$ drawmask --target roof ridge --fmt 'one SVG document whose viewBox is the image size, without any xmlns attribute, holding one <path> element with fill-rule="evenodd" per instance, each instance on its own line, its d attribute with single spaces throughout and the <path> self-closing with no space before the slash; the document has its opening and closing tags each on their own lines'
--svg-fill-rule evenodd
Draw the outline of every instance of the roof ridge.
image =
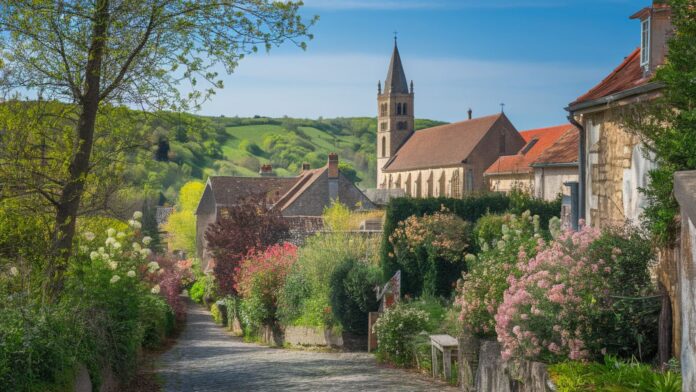
<svg viewBox="0 0 696 392">
<path fill-rule="evenodd" d="M 605 83 L 621 72 L 624 69 L 640 54 L 640 47 L 636 47 L 628 56 L 626 56 L 623 60 L 614 70 L 597 84 L 585 93 L 576 99 L 573 103 L 578 103 L 584 100 L 594 92 L 598 90 L 605 85 Z"/>
<path fill-rule="evenodd" d="M 282 210 L 290 203 L 294 200 L 300 190 L 307 185 L 312 183 L 316 181 L 324 171 L 328 170 L 327 166 L 321 167 L 323 168 L 314 169 L 307 173 L 307 175 L 301 176 L 300 180 L 295 184 L 282 196 L 279 199 L 275 204 L 276 205 L 280 206 L 281 210 Z"/>
</svg>

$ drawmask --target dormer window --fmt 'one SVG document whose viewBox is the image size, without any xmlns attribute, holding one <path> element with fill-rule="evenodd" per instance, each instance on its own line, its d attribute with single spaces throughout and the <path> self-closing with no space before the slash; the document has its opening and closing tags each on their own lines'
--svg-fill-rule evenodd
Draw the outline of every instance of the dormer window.
<svg viewBox="0 0 696 392">
<path fill-rule="evenodd" d="M 648 17 L 641 21 L 641 51 L 640 66 L 645 67 L 649 65 L 650 57 L 650 29 L 651 21 L 650 17 Z"/>
</svg>

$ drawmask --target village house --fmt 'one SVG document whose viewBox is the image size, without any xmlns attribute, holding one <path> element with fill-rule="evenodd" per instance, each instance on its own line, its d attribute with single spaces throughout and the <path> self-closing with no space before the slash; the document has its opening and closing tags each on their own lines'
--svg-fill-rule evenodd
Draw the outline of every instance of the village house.
<svg viewBox="0 0 696 392">
<path fill-rule="evenodd" d="M 577 181 L 578 168 L 577 163 L 577 130 L 571 123 L 558 126 L 521 131 L 520 134 L 526 143 L 516 154 L 499 157 L 484 173 L 489 190 L 507 193 L 515 189 L 548 200 L 553 200 L 560 194 L 568 195 L 568 191 L 564 183 L 568 181 Z"/>
<path fill-rule="evenodd" d="M 259 177 L 213 176 L 208 179 L 196 211 L 196 233 L 197 255 L 202 261 L 204 271 L 211 260 L 206 248 L 205 233 L 208 226 L 224 216 L 228 209 L 249 198 L 263 197 L 273 208 L 278 208 L 289 224 L 293 240 L 299 241 L 306 236 L 323 228 L 322 212 L 336 199 L 352 209 L 373 209 L 374 205 L 339 169 L 338 154 L 331 153 L 325 166 L 318 169 L 311 169 L 308 164 L 303 164 L 302 172 L 297 177 L 279 177 L 274 175 L 271 165 L 262 165 Z"/>
<path fill-rule="evenodd" d="M 623 121 L 627 108 L 634 104 L 649 101 L 659 96 L 662 85 L 653 80 L 655 70 L 664 62 L 667 51 L 666 43 L 672 30 L 669 7 L 657 1 L 651 6 L 643 9 L 630 17 L 640 21 L 640 47 L 631 52 L 614 71 L 598 84 L 573 102 L 567 107 L 570 121 L 580 129 L 579 184 L 580 195 L 579 206 L 579 217 L 594 226 L 601 227 L 624 224 L 628 221 L 636 223 L 645 204 L 645 198 L 638 190 L 647 184 L 647 174 L 654 165 L 645 155 L 639 137 L 623 127 Z"/>
<path fill-rule="evenodd" d="M 484 171 L 500 156 L 514 154 L 526 143 L 504 113 L 472 119 L 471 109 L 467 120 L 414 132 L 414 100 L 413 81 L 408 85 L 396 41 L 383 90 L 380 81 L 378 88 L 377 175 L 378 189 L 403 189 L 405 195 L 413 197 L 430 197 L 443 196 L 461 198 L 466 194 L 487 189 L 483 176 Z"/>
</svg>

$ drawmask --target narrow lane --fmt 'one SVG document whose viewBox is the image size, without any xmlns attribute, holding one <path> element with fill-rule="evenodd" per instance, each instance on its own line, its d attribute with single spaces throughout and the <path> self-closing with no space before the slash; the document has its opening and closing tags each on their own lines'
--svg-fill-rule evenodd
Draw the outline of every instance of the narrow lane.
<svg viewBox="0 0 696 392">
<path fill-rule="evenodd" d="M 251 391 L 456 391 L 457 389 L 403 370 L 378 367 L 372 355 L 365 353 L 321 353 L 305 351 L 276 349 L 247 343 L 231 336 L 213 322 L 208 311 L 201 306 L 190 304 L 186 326 L 175 345 L 160 358 L 159 375 L 164 382 L 164 392 Z"/>
</svg>

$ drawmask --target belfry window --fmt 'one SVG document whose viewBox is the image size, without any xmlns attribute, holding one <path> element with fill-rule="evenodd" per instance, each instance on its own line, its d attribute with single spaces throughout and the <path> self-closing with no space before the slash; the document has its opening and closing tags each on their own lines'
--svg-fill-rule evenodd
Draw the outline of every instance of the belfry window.
<svg viewBox="0 0 696 392">
<path fill-rule="evenodd" d="M 382 137 L 381 155 L 382 157 L 386 157 L 386 137 Z"/>
<path fill-rule="evenodd" d="M 403 115 L 407 115 L 408 114 L 407 109 L 407 105 L 405 102 L 402 107 L 402 113 Z"/>
<path fill-rule="evenodd" d="M 397 115 L 401 115 L 402 113 L 402 107 L 401 103 L 398 103 L 397 106 L 397 111 L 396 109 Z"/>
</svg>

